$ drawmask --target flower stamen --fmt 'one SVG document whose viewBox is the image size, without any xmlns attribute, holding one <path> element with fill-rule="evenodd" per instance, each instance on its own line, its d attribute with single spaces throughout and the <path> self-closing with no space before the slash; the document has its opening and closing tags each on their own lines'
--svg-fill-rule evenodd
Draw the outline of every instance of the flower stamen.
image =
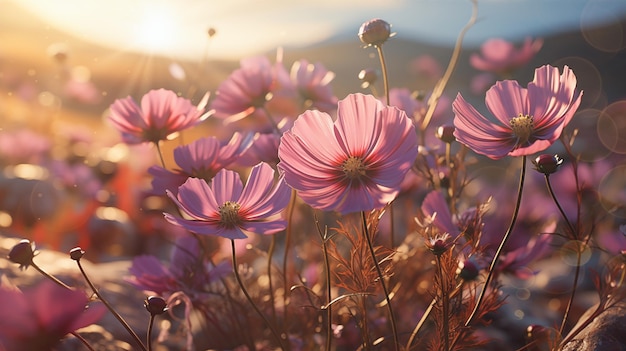
<svg viewBox="0 0 626 351">
<path fill-rule="evenodd" d="M 220 215 L 220 223 L 229 228 L 233 227 L 240 223 L 239 210 L 241 206 L 238 203 L 230 201 L 226 201 L 223 205 L 218 207 Z"/>
<path fill-rule="evenodd" d="M 534 128 L 534 122 L 533 117 L 528 115 L 524 115 L 520 113 L 517 117 L 512 118 L 510 121 L 510 126 L 514 134 L 518 140 L 518 145 L 523 145 L 529 140 Z"/>
<path fill-rule="evenodd" d="M 342 170 L 348 178 L 352 180 L 360 178 L 366 175 L 366 166 L 362 158 L 353 156 L 351 156 L 343 162 L 341 166 Z"/>
</svg>

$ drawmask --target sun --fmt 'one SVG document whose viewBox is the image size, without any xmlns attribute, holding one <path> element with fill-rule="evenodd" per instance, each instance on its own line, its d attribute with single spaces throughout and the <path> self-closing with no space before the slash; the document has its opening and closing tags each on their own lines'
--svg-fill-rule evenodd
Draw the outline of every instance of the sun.
<svg viewBox="0 0 626 351">
<path fill-rule="evenodd" d="M 132 33 L 133 37 L 133 43 L 135 48 L 152 54 L 159 53 L 164 53 L 171 49 L 175 45 L 176 33 L 179 28 L 176 22 L 176 18 L 171 10 L 164 5 L 160 6 L 154 6 L 148 7 L 142 12 Z"/>
</svg>

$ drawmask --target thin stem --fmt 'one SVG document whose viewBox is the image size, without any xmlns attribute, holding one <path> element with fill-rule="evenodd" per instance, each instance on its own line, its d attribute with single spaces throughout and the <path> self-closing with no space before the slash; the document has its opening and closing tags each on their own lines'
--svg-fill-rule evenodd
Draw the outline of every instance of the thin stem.
<svg viewBox="0 0 626 351">
<path fill-rule="evenodd" d="M 272 277 L 272 260 L 276 244 L 276 235 L 272 235 L 271 238 L 270 246 L 267 253 L 268 259 L 267 264 L 268 284 L 270 301 L 273 319 L 274 323 L 277 323 L 277 317 L 276 313 L 274 293 Z"/>
<path fill-rule="evenodd" d="M 577 260 L 576 264 L 572 290 L 568 302 L 559 330 L 559 335 L 562 336 L 574 300 L 580 274 L 580 270 L 582 251 L 582 242 L 576 240 L 576 250 Z"/>
<path fill-rule="evenodd" d="M 326 291 L 328 304 L 326 310 L 327 324 L 327 328 L 326 351 L 330 351 L 333 334 L 332 329 L 332 307 L 330 303 L 332 298 L 331 274 L 330 269 L 329 257 L 327 247 L 327 240 L 329 240 L 326 233 L 322 239 L 322 246 L 324 258 L 324 264 L 326 279 Z"/>
<path fill-rule="evenodd" d="M 434 297 L 414 329 L 413 330 L 406 345 L 405 350 L 410 350 L 411 344 L 412 346 L 414 340 L 422 326 L 424 325 L 432 310 L 437 301 L 437 297 Z"/>
<path fill-rule="evenodd" d="M 59 279 L 48 273 L 38 266 L 38 265 L 31 261 L 29 264 L 44 276 L 49 279 L 56 283 L 58 285 L 64 288 L 69 290 L 73 290 L 73 289 L 61 281 Z"/>
<path fill-rule="evenodd" d="M 389 85 L 387 71 L 382 45 L 377 45 L 376 47 L 380 61 L 382 73 L 383 83 L 385 96 L 387 105 L 391 105 L 390 104 Z"/>
<path fill-rule="evenodd" d="M 577 260 L 572 290 L 562 321 L 561 325 L 559 329 L 559 335 L 562 335 L 574 300 L 579 278 L 580 272 L 580 266 L 582 253 L 581 252 L 581 247 L 582 243 L 576 240 L 576 250 Z M 573 226 L 569 220 L 556 196 L 550 181 L 549 173 L 545 175 L 546 184 L 550 194 L 560 213 L 568 227 L 570 231 L 572 236 L 577 237 L 576 232 Z"/>
<path fill-rule="evenodd" d="M 155 315 L 151 313 L 150 317 L 147 334 L 147 338 L 146 342 L 148 351 L 152 351 L 152 332 L 154 321 Z"/>
<path fill-rule="evenodd" d="M 236 279 L 243 293 L 248 301 L 252 306 L 259 316 L 260 316 L 271 331 L 273 335 L 278 342 L 282 350 L 286 350 L 283 344 L 282 339 L 276 330 L 273 326 L 258 307 L 254 302 L 249 294 L 242 281 L 238 271 L 238 266 L 236 256 L 235 246 L 235 242 L 232 238 L 231 240 L 232 256 L 233 268 Z"/>
<path fill-rule="evenodd" d="M 483 289 L 481 291 L 475 306 L 470 316 L 465 323 L 465 327 L 468 327 L 476 316 L 493 276 L 497 262 L 509 237 L 512 232 L 518 217 L 522 196 L 526 170 L 526 154 L 522 158 L 522 167 L 521 171 L 517 198 L 512 219 L 494 256 L 490 265 Z"/>
<path fill-rule="evenodd" d="M 431 120 L 439 100 L 454 70 L 460 56 L 464 37 L 466 33 L 474 24 L 476 22 L 478 10 L 477 0 L 472 0 L 473 5 L 472 14 L 468 22 L 464 27 L 459 34 L 448 66 L 442 78 L 438 82 L 430 96 L 428 104 L 428 109 L 422 121 L 420 128 L 422 135 L 429 124 Z"/>
<path fill-rule="evenodd" d="M 285 233 L 285 247 L 283 257 L 282 267 L 283 281 L 283 324 L 288 326 L 288 317 L 287 310 L 288 300 L 287 295 L 289 291 L 288 284 L 287 275 L 289 252 L 290 247 L 293 228 L 293 215 L 295 210 L 296 196 L 296 191 L 292 190 L 287 212 L 287 227 Z"/>
<path fill-rule="evenodd" d="M 550 181 L 549 174 L 545 175 L 546 184 L 550 194 L 560 213 L 567 225 L 573 236 L 577 233 L 576 232 L 573 226 L 567 217 L 558 200 L 557 199 Z"/>
<path fill-rule="evenodd" d="M 106 299 L 105 300 L 98 290 L 93 284 L 87 275 L 79 259 L 76 261 L 79 268 L 83 276 L 90 287 L 94 293 L 98 298 L 107 308 L 114 316 L 127 331 L 143 351 L 147 351 L 146 347 L 141 340 L 128 324 L 115 310 Z"/>
<path fill-rule="evenodd" d="M 369 327 L 367 316 L 366 296 L 362 295 L 360 300 L 361 314 L 361 327 L 363 343 L 363 350 L 370 351 L 371 347 Z"/>
<path fill-rule="evenodd" d="M 446 285 L 444 281 L 443 269 L 441 261 L 441 255 L 436 255 L 438 269 L 437 267 L 438 276 L 440 283 L 441 294 L 443 326 L 444 347 L 444 351 L 450 351 L 449 336 L 449 325 L 448 314 L 449 316 L 448 307 L 448 298 L 446 289 L 447 289 Z"/>
<path fill-rule="evenodd" d="M 364 211 L 361 214 L 363 225 L 363 232 L 368 244 L 368 247 L 377 272 L 383 291 L 385 296 L 386 304 L 388 310 L 393 337 L 394 345 L 394 350 L 399 351 L 399 343 L 397 329 L 395 320 L 395 316 L 391 305 L 391 301 L 387 287 L 379 264 L 378 263 L 370 236 L 367 224 L 366 215 Z"/>
<path fill-rule="evenodd" d="M 89 343 L 85 338 L 78 333 L 74 331 L 75 332 L 70 332 L 70 334 L 77 338 L 79 341 L 89 349 L 89 351 L 95 351 L 95 350 Z"/>
<path fill-rule="evenodd" d="M 273 130 L 276 134 L 280 136 L 281 134 L 280 128 L 279 128 L 277 123 L 276 123 L 268 109 L 264 106 L 261 109 L 267 117 L 270 124 Z"/>
<path fill-rule="evenodd" d="M 405 351 L 408 351 L 413 343 L 413 342 L 421 328 L 425 323 L 431 312 L 434 306 L 438 302 L 436 295 L 432 300 L 414 329 L 411 334 L 405 348 Z M 456 289 L 449 295 L 450 299 L 460 292 L 463 286 L 463 280 L 454 288 Z"/>
<path fill-rule="evenodd" d="M 160 146 L 160 142 L 158 141 L 154 142 L 154 143 L 156 147 L 158 155 L 159 156 L 162 167 L 165 169 L 166 167 L 162 151 Z"/>
<path fill-rule="evenodd" d="M 390 100 L 389 83 L 386 63 L 383 50 L 381 45 L 377 45 L 376 47 L 380 62 L 382 74 L 384 90 L 385 97 L 386 101 L 386 105 L 390 105 Z M 390 238 L 391 246 L 393 249 L 395 240 L 394 236 L 395 232 L 394 218 L 393 203 L 391 203 L 388 208 L 390 219 Z"/>
</svg>

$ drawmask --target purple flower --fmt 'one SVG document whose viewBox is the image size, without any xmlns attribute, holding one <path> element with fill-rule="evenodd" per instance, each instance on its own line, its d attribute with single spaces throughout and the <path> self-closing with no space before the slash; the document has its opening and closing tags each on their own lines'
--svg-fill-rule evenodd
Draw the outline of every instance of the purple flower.
<svg viewBox="0 0 626 351">
<path fill-rule="evenodd" d="M 182 236 L 177 239 L 171 255 L 171 262 L 167 267 L 154 256 L 144 255 L 135 257 L 129 271 L 133 275 L 125 280 L 139 289 L 157 294 L 168 298 L 174 293 L 180 291 L 193 298 L 204 292 L 207 285 L 231 273 L 232 269 L 227 261 L 214 266 L 204 262 L 201 253 L 200 246 L 196 238 L 189 236 Z"/>
<path fill-rule="evenodd" d="M 236 172 L 224 169 L 217 173 L 210 185 L 206 181 L 195 178 L 189 178 L 180 188 L 177 196 L 168 191 L 168 195 L 189 218 L 180 218 L 166 213 L 165 217 L 169 222 L 181 226 L 194 233 L 220 236 L 231 239 L 240 239 L 248 237 L 245 233 L 272 234 L 282 230 L 286 227 L 286 222 L 281 216 L 281 212 L 288 204 L 291 192 L 281 177 L 275 184 L 274 177 L 274 171 L 268 164 L 261 163 L 252 168 L 246 185 L 244 186 L 239 176 Z"/>
<path fill-rule="evenodd" d="M 529 155 L 546 149 L 560 136 L 564 127 L 569 123 L 581 101 L 582 92 L 576 92 L 576 77 L 570 68 L 566 66 L 560 76 L 558 68 L 546 65 L 536 69 L 533 81 L 528 84 L 528 88 L 523 88 L 515 81 L 507 80 L 498 82 L 486 92 L 486 104 L 491 113 L 496 117 L 499 123 L 493 123 L 482 115 L 459 94 L 453 103 L 455 117 L 454 124 L 456 128 L 455 135 L 458 141 L 466 145 L 475 152 L 493 159 L 500 159 L 507 155 L 514 156 Z"/>
<path fill-rule="evenodd" d="M 177 132 L 194 126 L 209 117 L 211 112 L 204 113 L 204 108 L 208 94 L 197 107 L 192 105 L 190 101 L 177 95 L 172 91 L 161 89 L 152 90 L 143 96 L 141 100 L 141 107 L 130 97 L 116 100 L 111 106 L 109 120 L 121 134 L 124 142 L 130 144 L 137 144 L 145 142 L 156 142 L 167 139 Z"/>
<path fill-rule="evenodd" d="M 89 300 L 83 291 L 65 289 L 50 281 L 46 280 L 27 290 L 23 293 L 12 289 L 0 288 L 0 349 L 15 351 L 52 350 L 65 335 L 78 329 L 89 325 L 99 320 L 106 311 L 105 307 L 99 304 L 86 307 Z"/>
<path fill-rule="evenodd" d="M 214 137 L 208 137 L 197 140 L 187 145 L 177 147 L 174 151 L 174 159 L 180 169 L 174 171 L 170 171 L 158 166 L 153 166 L 147 171 L 153 176 L 152 185 L 154 194 L 163 195 L 167 189 L 176 194 L 179 186 L 182 185 L 187 178 L 192 177 L 203 179 L 208 182 L 213 178 L 218 171 L 230 165 L 234 162 L 252 145 L 253 139 L 252 133 L 246 136 L 236 132 L 228 142 L 222 142 Z"/>
<path fill-rule="evenodd" d="M 533 41 L 531 38 L 526 38 L 521 48 L 517 49 L 512 43 L 500 38 L 494 38 L 486 41 L 481 47 L 481 55 L 475 53 L 470 56 L 470 62 L 473 67 L 479 70 L 491 72 L 499 74 L 507 74 L 519 67 L 526 65 L 542 47 L 543 43 L 543 39 L 537 39 Z"/>
<path fill-rule="evenodd" d="M 334 73 L 329 71 L 319 63 L 313 64 L 304 59 L 294 62 L 291 71 L 291 78 L 300 96 L 304 101 L 306 107 L 317 109 L 323 112 L 330 112 L 335 110 L 337 106 L 337 99 L 333 94 L 330 83 L 335 77 Z"/>
</svg>

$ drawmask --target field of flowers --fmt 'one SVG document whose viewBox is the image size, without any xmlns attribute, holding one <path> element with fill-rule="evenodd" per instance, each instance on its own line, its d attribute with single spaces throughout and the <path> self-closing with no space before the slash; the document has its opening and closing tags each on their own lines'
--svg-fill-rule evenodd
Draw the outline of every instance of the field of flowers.
<svg viewBox="0 0 626 351">
<path fill-rule="evenodd" d="M 625 350 L 626 244 L 626 96 L 611 102 L 608 92 L 582 89 L 590 75 L 565 64 L 541 63 L 527 76 L 518 76 L 544 47 L 543 39 L 528 39 L 518 44 L 493 37 L 468 59 L 478 74 L 459 92 L 450 87 L 465 33 L 477 18 L 472 17 L 446 63 L 424 56 L 414 61 L 414 69 L 433 85 L 423 92 L 393 85 L 384 51 L 395 35 L 386 20 L 373 19 L 354 29 L 366 55 L 376 55 L 378 67 L 364 67 L 358 77 L 361 88 L 344 96 L 334 95 L 334 72 L 305 58 L 287 64 L 282 54 L 246 58 L 214 91 L 199 93 L 194 85 L 181 90 L 155 85 L 141 95 L 117 98 L 103 113 L 113 138 L 78 127 L 42 133 L 56 124 L 0 123 L 0 234 L 4 259 L 0 266 L 0 351 L 64 350 L 396 350 Z M 92 84 L 74 74 L 65 77 L 64 99 L 95 104 L 100 97 Z M 113 289 L 96 276 L 112 263 L 124 268 Z M 50 60 L 65 68 L 67 52 L 53 49 Z M 36 103 L 54 105 L 58 98 L 39 94 Z M 115 292 L 123 296 L 125 308 L 106 297 Z M 169 72 L 175 77 L 187 74 L 180 66 L 172 65 Z M 28 90 L 12 90 L 27 101 Z M 37 114 L 38 106 L 22 113 Z"/>
</svg>

